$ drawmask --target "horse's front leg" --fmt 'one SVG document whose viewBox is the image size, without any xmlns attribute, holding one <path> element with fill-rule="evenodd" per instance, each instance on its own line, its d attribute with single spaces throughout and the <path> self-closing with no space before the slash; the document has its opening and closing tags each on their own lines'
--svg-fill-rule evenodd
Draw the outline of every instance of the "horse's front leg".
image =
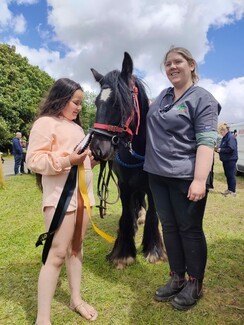
<svg viewBox="0 0 244 325">
<path fill-rule="evenodd" d="M 111 252 L 107 255 L 107 259 L 114 264 L 117 269 L 123 269 L 134 262 L 136 257 L 136 248 L 134 239 L 135 235 L 134 219 L 134 215 L 131 206 L 131 196 L 129 188 L 124 187 L 120 185 L 121 196 L 122 210 L 122 214 L 119 223 L 118 235 L 113 248 Z"/>
<path fill-rule="evenodd" d="M 163 244 L 162 237 L 159 231 L 159 222 L 158 218 L 154 204 L 151 192 L 149 190 L 148 197 L 148 210 L 147 210 L 145 223 L 143 236 L 142 243 L 142 250 L 145 257 L 150 263 L 156 263 L 160 261 L 167 261 L 167 255 Z"/>
</svg>

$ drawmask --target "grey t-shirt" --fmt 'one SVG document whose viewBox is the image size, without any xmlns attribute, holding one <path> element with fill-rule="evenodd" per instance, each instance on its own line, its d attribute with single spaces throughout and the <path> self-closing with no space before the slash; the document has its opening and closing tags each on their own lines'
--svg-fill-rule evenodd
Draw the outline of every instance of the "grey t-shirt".
<svg viewBox="0 0 244 325">
<path fill-rule="evenodd" d="M 173 103 L 173 87 L 163 90 L 150 107 L 147 116 L 147 133 L 146 150 L 144 166 L 144 170 L 151 173 L 162 176 L 189 179 L 193 179 L 196 154 L 197 147 L 196 134 L 213 131 L 217 132 L 218 114 L 221 108 L 219 104 L 213 96 L 207 90 L 195 85 L 189 88 L 177 101 Z"/>
</svg>

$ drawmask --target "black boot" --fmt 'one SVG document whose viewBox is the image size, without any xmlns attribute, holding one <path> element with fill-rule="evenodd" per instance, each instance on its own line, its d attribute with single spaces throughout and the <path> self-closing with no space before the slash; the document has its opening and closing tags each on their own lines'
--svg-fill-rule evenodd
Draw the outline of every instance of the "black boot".
<svg viewBox="0 0 244 325">
<path fill-rule="evenodd" d="M 163 286 L 157 289 L 154 296 L 154 299 L 161 302 L 168 301 L 174 297 L 183 289 L 187 282 L 184 274 L 180 275 L 179 275 L 174 272 L 170 272 L 170 276 L 171 276 L 170 280 Z"/>
<path fill-rule="evenodd" d="M 174 298 L 171 302 L 171 303 L 176 309 L 181 310 L 187 310 L 195 305 L 197 302 L 202 296 L 202 280 L 199 280 L 194 278 L 190 276 L 188 281 L 186 285 L 182 291 L 176 296 Z"/>
</svg>

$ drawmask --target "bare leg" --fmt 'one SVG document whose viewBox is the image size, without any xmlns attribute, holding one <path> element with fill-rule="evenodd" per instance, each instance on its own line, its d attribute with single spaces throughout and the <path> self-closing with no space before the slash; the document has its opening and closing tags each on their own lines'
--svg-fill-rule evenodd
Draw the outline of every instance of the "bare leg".
<svg viewBox="0 0 244 325">
<path fill-rule="evenodd" d="M 70 256 L 71 246 L 66 257 L 66 265 L 69 283 L 71 297 L 70 301 L 70 305 L 71 309 L 75 311 L 88 320 L 95 320 L 97 317 L 97 311 L 93 307 L 82 300 L 80 293 L 81 278 L 82 268 L 82 262 L 83 252 L 82 247 L 79 254 L 75 257 L 74 255 Z M 89 221 L 86 209 L 84 211 L 83 221 L 82 228 L 82 240 L 83 240 L 86 232 L 87 226 Z"/>
<path fill-rule="evenodd" d="M 41 268 L 39 276 L 38 285 L 38 308 L 36 324 L 39 325 L 47 325 L 51 324 L 51 307 L 52 299 L 54 295 L 57 283 L 61 268 L 64 263 L 66 253 L 72 238 L 74 230 L 74 218 L 71 218 L 71 214 L 67 214 L 64 219 L 60 227 L 56 233 L 53 240 L 46 263 Z M 44 213 L 46 230 L 48 229 L 52 219 L 55 209 L 51 207 L 46 208 Z"/>
</svg>

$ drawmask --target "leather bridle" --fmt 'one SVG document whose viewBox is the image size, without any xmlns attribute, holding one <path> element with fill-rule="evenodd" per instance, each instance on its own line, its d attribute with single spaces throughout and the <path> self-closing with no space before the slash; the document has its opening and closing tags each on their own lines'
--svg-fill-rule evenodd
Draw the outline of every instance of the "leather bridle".
<svg viewBox="0 0 244 325">
<path fill-rule="evenodd" d="M 131 91 L 133 102 L 133 106 L 134 108 L 123 126 L 104 124 L 106 123 L 94 123 L 94 128 L 90 129 L 93 134 L 101 135 L 106 137 L 111 138 L 112 145 L 117 146 L 125 134 L 127 134 L 129 139 L 129 143 L 124 143 L 129 147 L 131 146 L 131 142 L 134 134 L 137 135 L 139 130 L 140 122 L 140 110 L 138 98 L 138 89 L 135 85 L 133 81 L 131 81 Z M 100 199 L 100 203 L 97 207 L 99 208 L 100 216 L 102 219 L 106 214 L 106 204 L 113 204 L 108 202 L 108 185 L 111 176 L 118 190 L 118 194 L 117 198 L 114 203 L 119 199 L 120 193 L 119 187 L 113 175 L 112 168 L 112 161 L 108 161 L 109 169 L 106 175 L 106 166 L 107 162 L 100 162 L 100 171 L 98 179 L 97 190 L 97 194 Z M 134 118 L 136 113 L 137 117 L 137 125 L 134 133 L 130 126 Z"/>
<path fill-rule="evenodd" d="M 130 82 L 134 84 L 132 84 L 132 88 L 131 93 L 132 93 L 133 103 L 134 108 L 123 126 L 105 124 L 103 123 L 94 123 L 94 128 L 91 130 L 96 134 L 98 134 L 107 136 L 111 138 L 114 145 L 118 145 L 117 139 L 116 139 L 114 134 L 118 135 L 119 134 L 126 133 L 131 137 L 135 134 L 137 136 L 140 124 L 140 110 L 138 98 L 138 89 L 135 85 L 134 82 Z M 137 116 L 137 125 L 135 131 L 134 133 L 130 127 L 131 123 L 134 119 L 135 113 Z"/>
</svg>

